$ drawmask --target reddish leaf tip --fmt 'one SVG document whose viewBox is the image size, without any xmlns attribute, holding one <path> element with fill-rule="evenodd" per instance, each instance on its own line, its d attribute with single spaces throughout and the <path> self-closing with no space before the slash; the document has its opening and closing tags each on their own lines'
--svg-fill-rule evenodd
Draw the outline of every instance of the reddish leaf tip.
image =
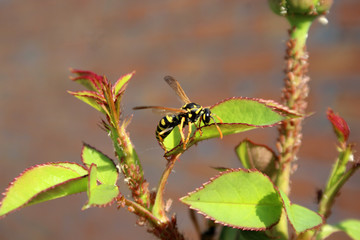
<svg viewBox="0 0 360 240">
<path fill-rule="evenodd" d="M 334 131 L 337 136 L 338 140 L 341 142 L 346 142 L 348 139 L 350 132 L 350 130 L 348 126 L 346 121 L 341 117 L 337 114 L 335 114 L 331 108 L 328 108 L 327 113 L 327 117 L 328 119 L 331 123 L 333 127 Z"/>
</svg>

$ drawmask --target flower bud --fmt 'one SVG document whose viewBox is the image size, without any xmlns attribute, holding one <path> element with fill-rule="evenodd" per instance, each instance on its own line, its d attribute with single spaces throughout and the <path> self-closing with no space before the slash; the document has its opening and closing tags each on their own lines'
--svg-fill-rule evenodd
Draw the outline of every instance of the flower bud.
<svg viewBox="0 0 360 240">
<path fill-rule="evenodd" d="M 327 117 L 331 123 L 333 127 L 335 134 L 336 134 L 339 141 L 340 142 L 346 142 L 348 139 L 350 132 L 349 128 L 345 120 L 341 117 L 333 112 L 333 110 L 329 108 L 327 111 Z"/>
<path fill-rule="evenodd" d="M 332 4 L 333 0 L 268 0 L 271 9 L 277 14 L 283 16 L 287 16 L 291 15 L 292 16 L 296 15 L 309 16 L 314 16 L 326 13 L 330 8 Z"/>
</svg>

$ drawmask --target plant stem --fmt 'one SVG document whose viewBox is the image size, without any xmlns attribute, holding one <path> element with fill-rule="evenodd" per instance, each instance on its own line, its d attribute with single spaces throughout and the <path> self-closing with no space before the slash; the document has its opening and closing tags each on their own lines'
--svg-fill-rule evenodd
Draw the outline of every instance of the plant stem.
<svg viewBox="0 0 360 240">
<path fill-rule="evenodd" d="M 144 217 L 153 225 L 160 225 L 160 220 L 154 216 L 151 212 L 142 206 L 138 204 L 137 203 L 127 199 L 123 197 L 122 201 L 123 200 L 126 206 L 131 207 L 132 207 L 135 212 L 139 215 Z"/>
<path fill-rule="evenodd" d="M 165 210 L 165 206 L 163 198 L 164 189 L 167 182 L 169 176 L 177 160 L 181 154 L 182 153 L 178 153 L 180 154 L 172 155 L 168 162 L 165 170 L 164 171 L 159 183 L 157 191 L 155 200 L 152 211 L 155 216 L 160 219 L 161 222 L 168 222 L 169 220 L 166 215 Z"/>
<path fill-rule="evenodd" d="M 148 189 L 148 184 L 144 177 L 144 174 L 142 166 L 139 160 L 138 156 L 126 131 L 125 126 L 121 126 L 120 134 L 123 140 L 123 145 L 125 154 L 124 161 L 127 167 L 128 174 L 131 179 L 134 183 L 134 187 L 135 188 L 131 189 L 135 200 L 143 206 L 150 208 L 150 193 Z"/>
<path fill-rule="evenodd" d="M 356 170 L 360 168 L 360 163 L 355 163 L 351 168 L 346 171 L 345 166 L 348 162 L 352 153 L 352 145 L 349 145 L 339 153 L 339 156 L 334 166 L 334 168 L 328 182 L 328 184 L 323 194 L 319 204 L 319 214 L 323 215 L 326 221 L 330 214 L 332 206 L 338 193 L 341 188 L 347 181 L 355 172 Z"/>
<path fill-rule="evenodd" d="M 335 185 L 346 171 L 346 166 L 352 154 L 352 145 L 346 146 L 346 143 L 345 146 L 339 147 L 339 155 L 332 169 L 332 171 L 328 180 L 328 182 L 324 192 L 326 192 Z"/>
<path fill-rule="evenodd" d="M 125 181 L 126 181 L 132 193 L 132 195 L 135 201 L 149 210 L 151 206 L 150 199 L 150 193 L 148 189 L 148 184 L 144 177 L 144 173 L 140 162 L 136 152 L 128 135 L 126 132 L 126 122 L 120 126 L 109 126 L 111 139 L 112 139 L 115 150 L 116 155 L 120 162 L 120 167 L 125 177 Z"/>
<path fill-rule="evenodd" d="M 305 113 L 307 105 L 306 98 L 308 95 L 309 90 L 308 85 L 309 78 L 306 74 L 308 69 L 306 46 L 306 40 L 309 29 L 314 18 L 313 16 L 287 16 L 288 19 L 291 25 L 290 38 L 287 44 L 286 56 L 285 83 L 282 99 L 284 104 L 290 109 L 303 114 Z M 277 178 L 275 182 L 279 189 L 288 195 L 290 191 L 290 178 L 292 166 L 291 163 L 296 159 L 296 155 L 301 144 L 302 135 L 301 130 L 302 119 L 291 119 L 283 122 L 279 128 L 279 137 L 277 145 L 279 152 L 279 166 Z M 276 234 L 283 239 L 288 239 L 288 233 L 287 220 L 283 212 L 280 222 L 275 227 Z"/>
</svg>

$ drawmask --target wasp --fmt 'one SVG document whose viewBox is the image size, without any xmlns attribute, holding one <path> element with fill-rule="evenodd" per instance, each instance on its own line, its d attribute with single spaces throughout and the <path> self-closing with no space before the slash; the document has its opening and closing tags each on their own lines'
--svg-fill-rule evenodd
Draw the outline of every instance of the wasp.
<svg viewBox="0 0 360 240">
<path fill-rule="evenodd" d="M 185 93 L 177 80 L 170 76 L 166 76 L 164 79 L 168 85 L 172 88 L 180 99 L 184 104 L 181 108 L 171 108 L 159 106 L 142 106 L 134 107 L 133 110 L 146 109 L 153 109 L 164 112 L 167 114 L 160 120 L 155 133 L 157 138 L 159 142 L 163 142 L 164 140 L 171 132 L 176 126 L 179 126 L 180 133 L 184 148 L 189 140 L 191 132 L 191 124 L 195 124 L 196 128 L 200 128 L 201 121 L 205 126 L 210 125 L 211 118 L 213 120 L 216 127 L 222 139 L 223 135 L 213 116 L 216 114 L 211 113 L 210 108 L 202 106 L 191 101 Z M 185 126 L 189 126 L 188 135 L 186 139 L 184 135 L 183 130 Z M 216 116 L 219 120 L 222 124 L 222 120 L 217 116 Z"/>
</svg>

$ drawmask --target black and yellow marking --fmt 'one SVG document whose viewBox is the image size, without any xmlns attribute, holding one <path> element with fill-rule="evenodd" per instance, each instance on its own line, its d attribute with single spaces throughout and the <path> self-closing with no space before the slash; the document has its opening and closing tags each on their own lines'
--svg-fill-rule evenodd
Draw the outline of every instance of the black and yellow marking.
<svg viewBox="0 0 360 240">
<path fill-rule="evenodd" d="M 175 92 L 178 96 L 185 104 L 181 109 L 177 109 L 157 106 L 142 106 L 133 108 L 134 110 L 143 109 L 151 109 L 149 108 L 160 110 L 171 113 L 166 115 L 160 120 L 155 133 L 157 139 L 161 142 L 163 142 L 164 138 L 167 137 L 176 126 L 179 126 L 181 137 L 184 148 L 186 147 L 186 145 L 190 138 L 191 130 L 191 124 L 195 124 L 195 126 L 199 129 L 202 121 L 204 125 L 210 125 L 211 118 L 214 122 L 215 126 L 216 126 L 221 138 L 223 137 L 222 133 L 213 116 L 209 108 L 205 108 L 200 105 L 190 101 L 178 82 L 170 76 L 166 76 L 164 79 Z M 188 135 L 186 140 L 183 133 L 183 128 L 188 125 L 189 126 Z M 222 122 L 222 121 L 218 116 L 217 118 Z"/>
<path fill-rule="evenodd" d="M 164 138 L 168 136 L 173 129 L 175 127 L 180 124 L 180 120 L 178 115 L 165 115 L 160 121 L 157 127 L 156 132 L 156 138 L 160 141 L 162 142 Z"/>
</svg>

